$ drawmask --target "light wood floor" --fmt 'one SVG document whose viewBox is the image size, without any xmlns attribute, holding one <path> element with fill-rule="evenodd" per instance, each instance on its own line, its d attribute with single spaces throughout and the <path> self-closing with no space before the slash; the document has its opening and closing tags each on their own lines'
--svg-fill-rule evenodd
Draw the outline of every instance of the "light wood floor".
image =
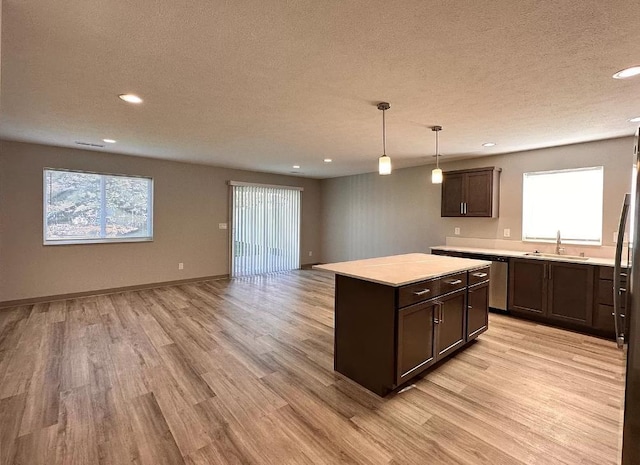
<svg viewBox="0 0 640 465">
<path fill-rule="evenodd" d="M 489 330 L 477 342 L 419 380 L 412 389 L 382 399 L 333 372 L 333 282 L 330 276 L 310 270 L 261 277 L 209 282 L 18 307 L 0 311 L 0 464 L 298 464 L 545 464 L 615 465 L 620 454 L 624 356 L 609 342 L 492 313 Z"/>
</svg>

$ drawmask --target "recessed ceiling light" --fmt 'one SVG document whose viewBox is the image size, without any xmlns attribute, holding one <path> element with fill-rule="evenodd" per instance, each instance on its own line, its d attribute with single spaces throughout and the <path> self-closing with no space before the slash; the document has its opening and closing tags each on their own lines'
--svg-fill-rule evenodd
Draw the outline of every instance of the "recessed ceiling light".
<svg viewBox="0 0 640 465">
<path fill-rule="evenodd" d="M 324 161 L 326 163 L 331 163 L 332 161 L 333 160 L 329 158 L 325 158 Z"/>
<path fill-rule="evenodd" d="M 635 117 L 628 120 L 629 122 L 634 123 L 640 122 L 640 116 L 636 117 Z"/>
<path fill-rule="evenodd" d="M 619 71 L 612 76 L 615 79 L 625 79 L 639 75 L 640 75 L 640 66 L 632 66 L 634 67 L 627 68 L 620 71 Z"/>
<path fill-rule="evenodd" d="M 293 165 L 294 170 L 295 169 L 299 169 L 300 167 L 300 165 Z"/>
<path fill-rule="evenodd" d="M 496 146 L 496 143 L 490 142 L 486 142 L 488 143 L 483 143 L 482 146 L 485 147 L 491 147 Z"/>
<path fill-rule="evenodd" d="M 103 139 L 103 142 L 112 144 L 117 142 L 115 141 L 117 140 L 110 139 Z"/>
<path fill-rule="evenodd" d="M 118 97 L 124 101 L 129 103 L 138 104 L 142 103 L 144 101 L 139 96 L 132 94 L 120 94 Z"/>
</svg>

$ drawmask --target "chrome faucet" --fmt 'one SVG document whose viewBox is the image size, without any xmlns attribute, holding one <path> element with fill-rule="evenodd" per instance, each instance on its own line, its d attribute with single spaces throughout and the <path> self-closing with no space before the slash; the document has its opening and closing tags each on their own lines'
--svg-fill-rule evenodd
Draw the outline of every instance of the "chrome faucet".
<svg viewBox="0 0 640 465">
<path fill-rule="evenodd" d="M 565 248 L 561 247 L 562 242 L 561 241 L 561 234 L 560 230 L 557 230 L 556 243 L 556 248 L 555 252 L 558 256 L 559 255 L 564 252 Z"/>
</svg>

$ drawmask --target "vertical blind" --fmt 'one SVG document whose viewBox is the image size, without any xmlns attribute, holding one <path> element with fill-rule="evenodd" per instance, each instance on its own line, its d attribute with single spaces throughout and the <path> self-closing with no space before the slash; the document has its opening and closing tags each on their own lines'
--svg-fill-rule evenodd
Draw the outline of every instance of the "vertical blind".
<svg viewBox="0 0 640 465">
<path fill-rule="evenodd" d="M 231 245 L 231 275 L 235 277 L 296 269 L 300 268 L 300 219 L 301 189 L 275 186 L 271 186 L 231 182 L 231 214 L 232 218 Z"/>
</svg>

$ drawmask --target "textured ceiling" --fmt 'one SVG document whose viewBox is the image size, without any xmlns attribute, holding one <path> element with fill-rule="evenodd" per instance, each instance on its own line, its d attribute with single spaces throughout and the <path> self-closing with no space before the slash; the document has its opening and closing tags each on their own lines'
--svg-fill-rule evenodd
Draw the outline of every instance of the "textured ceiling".
<svg viewBox="0 0 640 465">
<path fill-rule="evenodd" d="M 640 114 L 640 77 L 624 81 L 611 79 L 613 72 L 640 63 L 640 23 L 637 0 L 437 0 L 191 0 L 69 0 L 61 3 L 37 0 L 4 0 L 2 13 L 0 138 L 74 147 L 76 141 L 99 143 L 103 137 L 119 140 L 103 149 L 121 153 L 289 174 L 296 163 L 305 177 L 328 177 L 375 171 L 381 150 L 381 113 L 374 104 L 382 100 L 392 103 L 387 115 L 387 150 L 396 168 L 433 162 L 434 136 L 428 127 L 437 123 L 445 127 L 440 135 L 441 152 L 450 157 L 484 155 L 630 135 L 636 128 L 626 120 Z M 139 107 L 123 103 L 116 96 L 129 91 L 145 98 Z M 489 150 L 480 146 L 488 140 L 499 144 Z M 335 161 L 329 165 L 322 162 L 327 156 Z"/>
</svg>

